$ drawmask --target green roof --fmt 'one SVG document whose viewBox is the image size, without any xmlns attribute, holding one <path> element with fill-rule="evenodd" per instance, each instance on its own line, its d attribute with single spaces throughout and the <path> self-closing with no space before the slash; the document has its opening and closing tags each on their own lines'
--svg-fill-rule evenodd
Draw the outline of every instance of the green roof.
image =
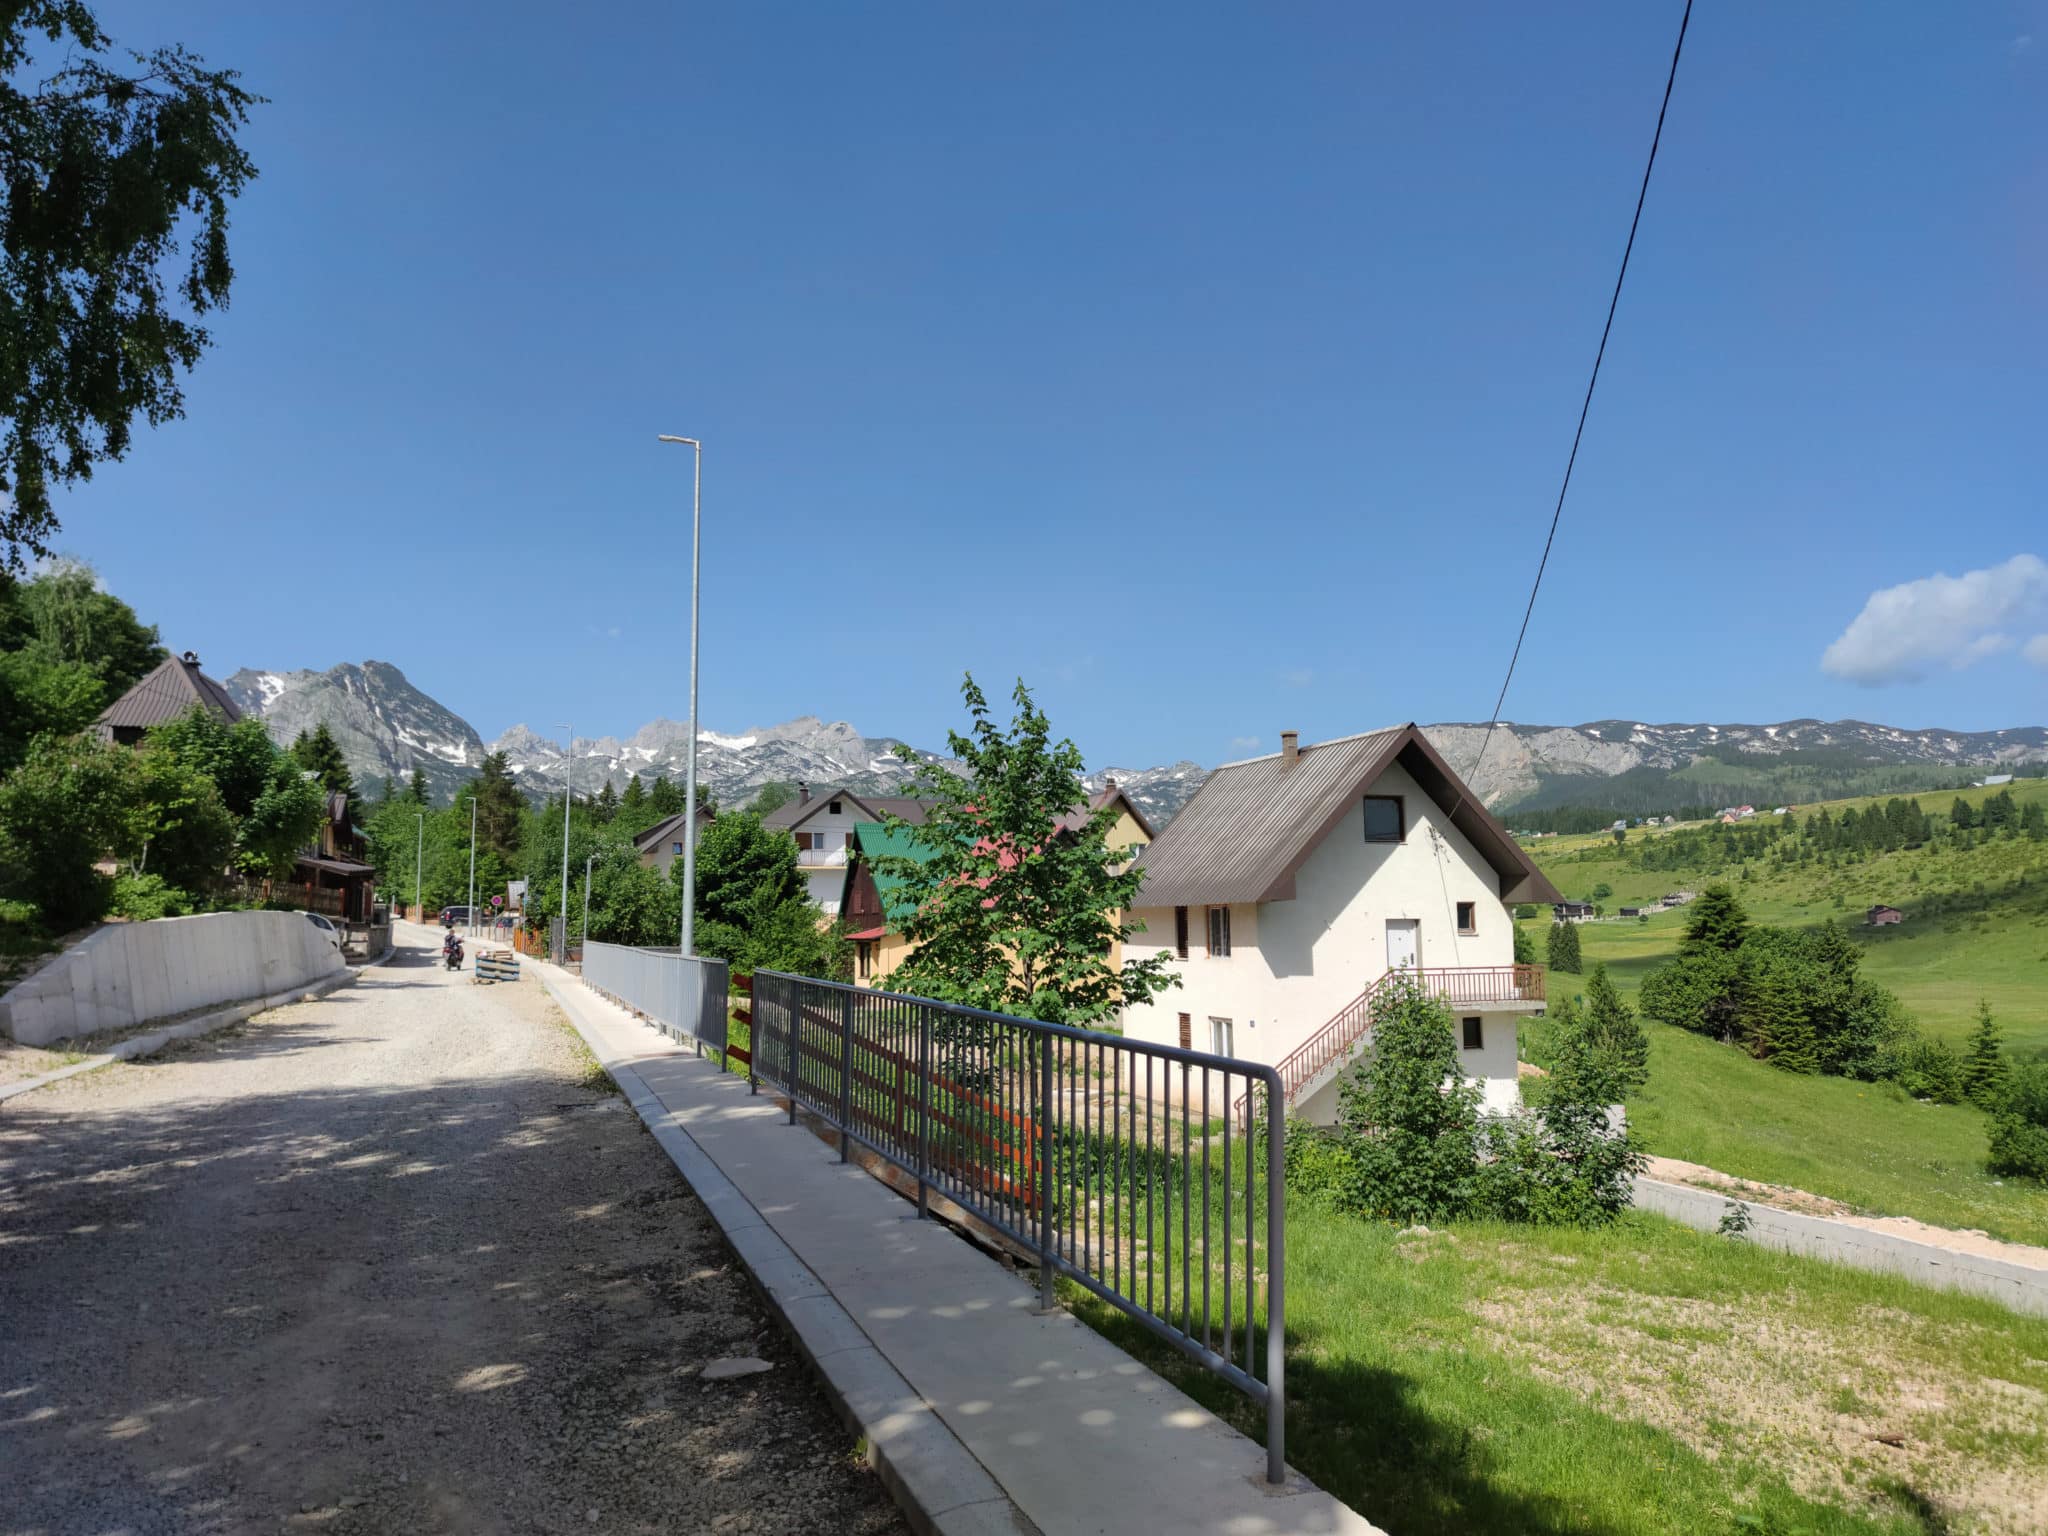
<svg viewBox="0 0 2048 1536">
<path fill-rule="evenodd" d="M 853 825 L 852 834 L 863 858 L 869 861 L 877 857 L 902 857 L 924 862 L 930 858 L 930 851 L 917 841 L 908 829 L 892 832 L 880 822 L 860 822 Z M 871 869 L 878 898 L 882 904 L 890 926 L 895 927 L 909 912 L 908 904 L 892 900 L 903 885 L 901 877 L 885 875 Z M 848 879 L 853 878 L 850 865 Z"/>
</svg>

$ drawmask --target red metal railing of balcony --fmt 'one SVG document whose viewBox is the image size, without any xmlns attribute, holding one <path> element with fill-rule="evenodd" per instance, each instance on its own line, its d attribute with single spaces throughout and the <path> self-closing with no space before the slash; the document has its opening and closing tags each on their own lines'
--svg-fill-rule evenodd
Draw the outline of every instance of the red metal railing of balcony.
<svg viewBox="0 0 2048 1536">
<path fill-rule="evenodd" d="M 1286 1102 L 1291 1106 L 1305 1087 L 1318 1080 L 1326 1069 L 1355 1051 L 1370 1032 L 1374 1002 L 1383 988 L 1395 977 L 1405 978 L 1427 995 L 1454 1008 L 1545 1001 L 1545 969 L 1540 965 L 1514 964 L 1505 966 L 1410 968 L 1385 971 L 1369 988 L 1276 1065 Z M 1241 1118 L 1247 1106 L 1242 1098 L 1235 1107 Z"/>
</svg>

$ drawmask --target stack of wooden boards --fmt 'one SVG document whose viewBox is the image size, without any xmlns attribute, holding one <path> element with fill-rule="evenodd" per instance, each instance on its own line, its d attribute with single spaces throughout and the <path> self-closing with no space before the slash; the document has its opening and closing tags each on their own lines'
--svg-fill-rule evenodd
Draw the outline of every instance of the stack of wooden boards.
<svg viewBox="0 0 2048 1536">
<path fill-rule="evenodd" d="M 502 981 L 517 981 L 519 977 L 519 957 L 513 950 L 501 948 L 479 951 L 474 966 L 474 980 L 479 983 L 492 983 Z"/>
</svg>

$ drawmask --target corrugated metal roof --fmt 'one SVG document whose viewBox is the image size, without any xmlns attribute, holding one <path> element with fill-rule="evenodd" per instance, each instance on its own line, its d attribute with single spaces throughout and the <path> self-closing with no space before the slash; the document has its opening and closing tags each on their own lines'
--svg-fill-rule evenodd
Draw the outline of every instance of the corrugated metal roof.
<svg viewBox="0 0 2048 1536">
<path fill-rule="evenodd" d="M 868 862 L 878 898 L 889 923 L 899 923 L 910 914 L 908 904 L 895 899 L 903 884 L 901 877 L 872 870 L 872 860 L 877 857 L 900 857 L 923 863 L 931 857 L 931 851 L 904 832 L 890 830 L 878 822 L 866 821 L 856 824 L 852 831 L 859 858 Z"/>
<path fill-rule="evenodd" d="M 1470 793 L 1412 724 L 1302 747 L 1292 763 L 1277 754 L 1219 767 L 1136 861 L 1146 874 L 1138 904 L 1148 906 L 1244 903 L 1291 898 L 1295 870 L 1383 771 L 1398 758 L 1499 874 L 1504 900 L 1556 900 L 1556 893 L 1524 851 Z"/>
<path fill-rule="evenodd" d="M 241 719 L 241 711 L 219 683 L 201 672 L 196 654 L 188 651 L 181 657 L 167 658 L 104 711 L 96 723 L 107 733 L 115 729 L 138 729 L 163 724 L 183 716 L 197 703 L 230 723 Z"/>
<path fill-rule="evenodd" d="M 678 834 L 686 819 L 686 812 L 679 811 L 637 834 L 633 840 L 636 849 L 643 853 Z M 713 813 L 701 805 L 698 813 L 706 823 L 714 818 Z"/>
</svg>

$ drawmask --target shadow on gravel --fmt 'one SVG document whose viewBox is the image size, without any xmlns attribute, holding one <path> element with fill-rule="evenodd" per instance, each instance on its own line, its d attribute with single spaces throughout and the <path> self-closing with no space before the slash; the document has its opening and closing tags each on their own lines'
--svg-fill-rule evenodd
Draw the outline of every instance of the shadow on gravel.
<svg viewBox="0 0 2048 1536">
<path fill-rule="evenodd" d="M 742 1512 L 811 1495 L 780 1529 L 898 1530 L 896 1514 L 871 1478 L 849 1465 L 847 1437 L 745 1287 L 699 1206 L 619 1099 L 587 1092 L 560 1071 L 538 1070 L 413 1088 L 346 1088 L 139 1105 L 76 1099 L 46 1111 L 23 1099 L 0 1115 L 0 1532 L 147 1531 L 709 1528 Z M 285 1025 L 221 1043 L 224 1056 L 324 1049 L 346 1038 Z M 707 1358 L 764 1355 L 777 1370 L 716 1388 L 695 1378 Z"/>
</svg>

